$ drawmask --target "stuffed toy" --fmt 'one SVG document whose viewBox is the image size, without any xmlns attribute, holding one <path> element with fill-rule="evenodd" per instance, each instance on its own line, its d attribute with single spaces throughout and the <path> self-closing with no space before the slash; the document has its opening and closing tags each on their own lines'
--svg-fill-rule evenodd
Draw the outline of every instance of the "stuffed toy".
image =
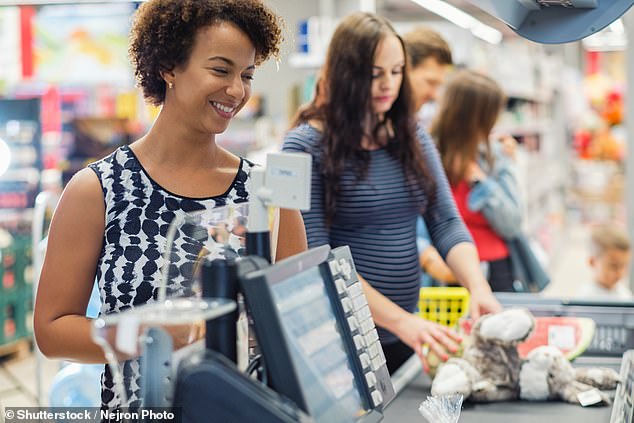
<svg viewBox="0 0 634 423">
<path fill-rule="evenodd" d="M 524 309 L 508 309 L 500 313 L 482 316 L 473 327 L 471 345 L 467 346 L 462 358 L 451 358 L 439 368 L 433 381 L 431 391 L 434 396 L 448 395 L 458 393 L 475 402 L 490 402 L 522 399 L 535 401 L 552 400 L 562 400 L 572 403 L 580 404 L 580 395 L 596 388 L 603 390 L 615 388 L 620 376 L 614 370 L 605 368 L 574 368 L 558 348 L 547 346 L 539 347 L 531 351 L 525 359 L 521 359 L 517 350 L 517 345 L 529 337 L 535 327 L 535 320 L 529 311 Z M 610 399 L 604 392 L 593 390 L 594 394 L 599 396 L 594 403 L 610 404 Z"/>
</svg>

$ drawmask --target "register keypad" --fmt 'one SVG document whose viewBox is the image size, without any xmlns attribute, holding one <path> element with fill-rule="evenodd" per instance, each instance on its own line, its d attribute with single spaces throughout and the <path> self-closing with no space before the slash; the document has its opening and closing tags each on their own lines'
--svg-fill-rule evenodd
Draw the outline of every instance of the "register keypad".
<svg viewBox="0 0 634 423">
<path fill-rule="evenodd" d="M 381 389 L 377 376 L 379 371 L 383 375 L 387 374 L 385 357 L 379 341 L 379 337 L 361 284 L 357 277 L 355 268 L 349 250 L 346 246 L 331 251 L 335 258 L 329 261 L 329 269 L 332 274 L 339 297 L 350 329 L 367 385 L 370 390 L 370 395 L 374 406 L 381 406 L 385 400 L 385 393 Z"/>
</svg>

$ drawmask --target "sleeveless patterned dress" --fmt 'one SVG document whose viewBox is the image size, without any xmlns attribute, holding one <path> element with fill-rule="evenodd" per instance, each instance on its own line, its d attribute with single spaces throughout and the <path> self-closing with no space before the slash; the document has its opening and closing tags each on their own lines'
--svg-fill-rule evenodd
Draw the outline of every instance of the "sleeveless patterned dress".
<svg viewBox="0 0 634 423">
<path fill-rule="evenodd" d="M 165 260 L 163 256 L 167 243 L 166 236 L 171 222 L 178 216 L 190 215 L 223 206 L 248 202 L 248 180 L 253 164 L 242 158 L 235 178 L 226 192 L 218 196 L 206 198 L 189 198 L 172 193 L 157 184 L 144 169 L 129 146 L 123 146 L 105 158 L 89 165 L 99 178 L 102 188 L 105 205 L 105 232 L 96 274 L 101 300 L 100 315 L 117 313 L 133 307 L 156 301 L 163 267 Z M 192 295 L 192 265 L 196 262 L 201 240 L 185 231 L 177 235 L 169 265 L 170 282 L 168 295 Z M 128 401 L 124 404 L 115 389 L 110 368 L 106 366 L 101 378 L 102 394 L 102 408 L 142 407 L 140 385 L 140 359 L 124 361 L 121 368 Z"/>
</svg>

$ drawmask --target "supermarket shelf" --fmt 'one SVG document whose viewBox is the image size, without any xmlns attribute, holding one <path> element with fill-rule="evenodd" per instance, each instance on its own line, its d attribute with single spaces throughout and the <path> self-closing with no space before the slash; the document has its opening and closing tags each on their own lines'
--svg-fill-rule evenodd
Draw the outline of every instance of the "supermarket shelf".
<svg viewBox="0 0 634 423">
<path fill-rule="evenodd" d="M 517 124 L 516 125 L 510 124 L 505 124 L 495 128 L 496 133 L 516 135 L 516 136 L 529 135 L 540 135 L 550 131 L 552 128 L 552 122 L 544 120 L 544 121 L 533 122 Z"/>
</svg>

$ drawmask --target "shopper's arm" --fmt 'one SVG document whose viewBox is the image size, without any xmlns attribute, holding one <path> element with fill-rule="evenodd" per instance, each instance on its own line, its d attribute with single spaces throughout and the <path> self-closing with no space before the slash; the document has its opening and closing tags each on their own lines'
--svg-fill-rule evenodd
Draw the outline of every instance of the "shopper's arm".
<svg viewBox="0 0 634 423">
<path fill-rule="evenodd" d="M 302 217 L 299 211 L 292 210 L 280 209 L 280 217 L 279 232 L 276 251 L 276 261 L 289 257 L 304 251 L 307 249 L 306 233 Z"/>
<path fill-rule="evenodd" d="M 451 270 L 434 247 L 431 245 L 420 253 L 419 259 L 422 270 L 435 280 L 447 283 L 457 281 Z"/>
<path fill-rule="evenodd" d="M 104 199 L 98 179 L 90 169 L 83 169 L 70 181 L 61 198 L 52 220 L 49 233 L 47 250 L 40 278 L 34 312 L 34 331 L 39 348 L 48 357 L 74 361 L 100 363 L 105 361 L 102 349 L 91 340 L 91 319 L 84 317 L 94 281 L 97 263 L 104 237 Z"/>
<path fill-rule="evenodd" d="M 456 245 L 450 250 L 446 258 L 446 261 L 459 282 L 470 291 L 470 314 L 472 318 L 477 320 L 481 314 L 494 313 L 501 311 L 502 307 L 494 296 L 488 283 L 481 271 L 479 258 L 475 246 L 469 242 L 464 242 Z"/>
<path fill-rule="evenodd" d="M 432 352 L 433 351 L 445 362 L 448 358 L 447 350 L 454 353 L 458 350 L 458 344 L 461 340 L 460 336 L 452 330 L 433 322 L 424 319 L 406 311 L 390 300 L 375 289 L 360 275 L 359 276 L 375 324 L 384 328 L 396 335 L 400 340 L 414 350 L 421 360 L 425 371 L 429 370 L 427 358 L 423 351 L 423 345 L 427 344 Z"/>
<path fill-rule="evenodd" d="M 452 271 L 457 280 L 468 289 L 471 295 L 471 316 L 477 319 L 481 314 L 500 311 L 502 308 L 491 292 L 490 286 L 484 277 L 480 268 L 480 263 L 476 248 L 464 223 L 458 212 L 446 175 L 443 170 L 438 152 L 431 140 L 424 130 L 419 130 L 423 154 L 436 185 L 435 195 L 425 211 L 424 219 L 432 239 L 433 243 Z"/>
</svg>

